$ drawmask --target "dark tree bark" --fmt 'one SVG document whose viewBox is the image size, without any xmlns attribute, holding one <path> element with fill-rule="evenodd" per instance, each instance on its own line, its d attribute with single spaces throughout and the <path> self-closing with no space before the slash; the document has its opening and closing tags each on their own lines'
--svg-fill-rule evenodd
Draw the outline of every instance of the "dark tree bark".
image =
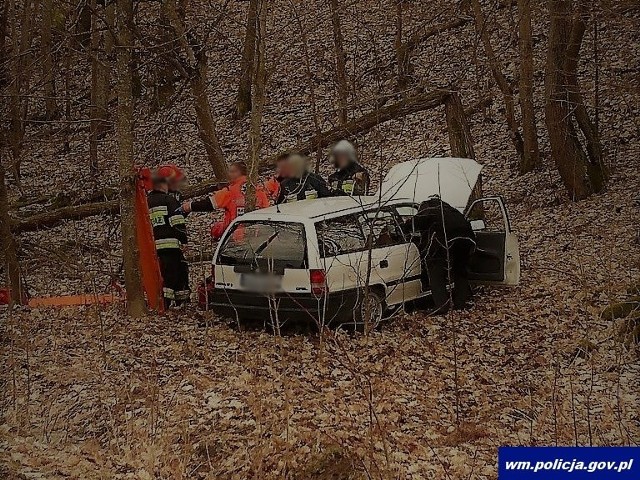
<svg viewBox="0 0 640 480">
<path fill-rule="evenodd" d="M 266 22 L 269 0 L 259 0 L 258 13 L 258 23 L 256 35 L 256 47 L 257 59 L 255 70 L 253 89 L 254 93 L 254 99 L 251 114 L 250 130 L 249 134 L 248 169 L 248 177 L 246 199 L 246 208 L 248 212 L 256 209 L 256 191 L 260 166 L 261 132 L 262 119 L 266 96 L 267 71 L 266 70 L 266 41 L 267 37 L 266 26 Z"/>
<path fill-rule="evenodd" d="M 330 0 L 330 6 L 332 27 L 334 44 L 335 70 L 336 83 L 338 98 L 338 114 L 340 123 L 345 124 L 348 120 L 348 94 L 349 90 L 346 69 L 346 57 L 343 44 L 344 44 L 340 19 L 340 8 L 338 0 Z"/>
<path fill-rule="evenodd" d="M 473 141 L 465 112 L 459 95 L 456 91 L 446 97 L 445 102 L 445 110 L 446 120 L 452 157 L 475 159 L 475 154 L 473 145 Z"/>
<path fill-rule="evenodd" d="M 190 80 L 196 114 L 199 135 L 204 145 L 215 176 L 221 180 L 227 179 L 227 169 L 223 152 L 218 139 L 214 118 L 212 114 L 207 92 L 206 90 L 207 82 L 207 60 L 206 51 L 200 49 L 196 54 L 196 69 Z"/>
<path fill-rule="evenodd" d="M 117 0 L 118 49 L 117 53 L 118 89 L 118 113 L 117 130 L 120 185 L 120 210 L 125 284 L 127 293 L 127 311 L 130 316 L 137 318 L 146 315 L 146 307 L 141 280 L 140 265 L 135 216 L 136 177 L 134 159 L 134 133 L 133 112 L 134 108 L 132 63 L 134 38 L 133 33 L 133 0 Z"/>
<path fill-rule="evenodd" d="M 539 150 L 535 111 L 533 98 L 534 82 L 534 66 L 530 0 L 518 0 L 519 26 L 519 42 L 520 68 L 519 95 L 522 118 L 523 134 L 523 154 L 520 164 L 520 173 L 524 174 L 533 170 L 539 164 Z"/>
<path fill-rule="evenodd" d="M 473 11 L 477 33 L 483 45 L 484 50 L 489 62 L 489 67 L 498 87 L 502 93 L 505 106 L 505 118 L 511 139 L 521 160 L 524 155 L 523 141 L 521 137 L 515 115 L 515 109 L 513 89 L 509 82 L 502 72 L 502 67 L 490 40 L 489 32 L 486 27 L 486 21 L 479 0 L 471 0 L 471 4 Z"/>
<path fill-rule="evenodd" d="M 31 0 L 24 0 L 24 4 L 21 12 L 20 31 L 17 27 L 17 20 L 13 16 L 12 29 L 13 51 L 12 72 L 9 91 L 10 101 L 9 111 L 10 123 L 10 128 L 8 142 L 12 153 L 11 170 L 17 183 L 20 184 L 21 172 L 21 157 L 26 126 L 26 118 L 28 110 L 28 96 L 23 95 L 24 91 L 28 90 L 30 81 L 30 73 L 28 68 L 30 64 L 31 26 L 32 17 L 35 12 Z"/>
<path fill-rule="evenodd" d="M 0 10 L 0 87 L 4 87 L 8 81 L 9 75 L 8 55 L 6 49 L 6 39 L 8 32 L 10 7 L 13 2 L 5 0 Z"/>
<path fill-rule="evenodd" d="M 240 77 L 236 107 L 236 118 L 244 117 L 252 108 L 252 93 L 251 89 L 254 73 L 254 65 L 256 50 L 256 35 L 258 19 L 258 11 L 260 0 L 250 0 L 247 15 L 245 34 L 240 69 Z"/>
<path fill-rule="evenodd" d="M 176 67 L 180 70 L 181 75 L 188 79 L 193 97 L 199 136 L 203 143 L 210 163 L 217 179 L 224 181 L 227 177 L 227 169 L 223 151 L 219 142 L 216 127 L 207 92 L 207 72 L 208 68 L 206 51 L 203 46 L 198 43 L 192 34 L 187 35 L 183 19 L 179 14 L 175 4 L 175 0 L 166 0 L 167 14 L 174 33 L 174 38 L 179 42 L 187 60 L 174 59 Z"/>
<path fill-rule="evenodd" d="M 175 69 L 171 59 L 177 56 L 176 48 L 177 44 L 174 38 L 173 31 L 167 13 L 167 2 L 162 2 L 160 8 L 158 24 L 158 35 L 161 45 L 158 65 L 155 70 L 154 97 L 154 111 L 160 110 L 168 104 L 169 100 L 175 93 Z"/>
<path fill-rule="evenodd" d="M 579 140 L 573 121 L 573 106 L 566 101 L 571 95 L 568 90 L 571 72 L 566 69 L 572 67 L 572 62 L 577 63 L 577 58 L 569 59 L 569 54 L 575 54 L 575 47 L 569 48 L 572 42 L 571 37 L 575 36 L 572 2 L 564 0 L 549 0 L 550 25 L 545 82 L 545 116 L 553 159 L 572 200 L 584 199 L 591 194 L 602 190 L 606 179 L 601 168 L 591 163 Z"/>
<path fill-rule="evenodd" d="M 53 62 L 52 37 L 53 0 L 43 0 L 41 40 L 42 72 L 42 80 L 44 89 L 46 118 L 49 120 L 56 118 L 59 113 L 56 100 L 55 78 Z"/>
<path fill-rule="evenodd" d="M 24 296 L 22 289 L 20 270 L 17 253 L 17 248 L 15 239 L 11 231 L 11 222 L 9 214 L 9 208 L 8 195 L 5 177 L 5 169 L 0 158 L 0 248 L 2 248 L 2 255 L 6 272 L 7 284 L 10 290 L 10 305 L 17 303 L 21 303 Z"/>
<path fill-rule="evenodd" d="M 95 175 L 98 171 L 99 166 L 98 155 L 98 142 L 100 135 L 104 133 L 108 128 L 108 108 L 107 110 L 109 80 L 107 67 L 104 63 L 100 50 L 101 36 L 98 23 L 97 0 L 91 0 L 92 18 L 91 33 L 89 55 L 91 67 L 91 83 L 90 96 L 91 100 L 90 111 L 90 171 Z"/>
<path fill-rule="evenodd" d="M 580 88 L 578 76 L 578 71 L 580 52 L 589 14 L 589 4 L 583 0 L 577 0 L 577 5 L 574 12 L 567 50 L 564 70 L 566 77 L 566 84 L 573 115 L 584 137 L 586 145 L 586 150 L 593 172 L 591 179 L 596 183 L 594 187 L 596 192 L 602 190 L 608 178 L 608 173 L 603 161 L 603 151 L 598 131 L 587 110 Z"/>
</svg>

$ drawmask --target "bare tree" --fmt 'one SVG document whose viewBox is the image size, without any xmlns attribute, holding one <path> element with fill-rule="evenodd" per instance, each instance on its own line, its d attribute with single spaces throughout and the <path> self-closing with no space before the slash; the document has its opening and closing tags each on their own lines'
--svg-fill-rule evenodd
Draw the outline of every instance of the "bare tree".
<svg viewBox="0 0 640 480">
<path fill-rule="evenodd" d="M 90 169 L 92 173 L 96 173 L 99 167 L 98 160 L 98 143 L 99 137 L 107 128 L 108 111 L 107 107 L 109 82 L 108 69 L 103 60 L 100 49 L 102 35 L 99 28 L 98 22 L 97 1 L 91 0 L 91 5 L 92 15 L 90 45 L 89 54 L 91 66 L 91 84 L 90 95 L 91 99 L 90 112 Z"/>
<path fill-rule="evenodd" d="M 59 115 L 56 99 L 55 80 L 53 62 L 52 39 L 53 1 L 54 0 L 43 0 L 41 40 L 42 74 L 42 80 L 44 89 L 46 118 L 50 120 L 55 118 Z"/>
<path fill-rule="evenodd" d="M 173 61 L 183 77 L 189 81 L 193 98 L 199 136 L 204 144 L 207 155 L 215 175 L 219 179 L 227 179 L 227 170 L 223 152 L 219 142 L 216 127 L 207 92 L 207 57 L 205 45 L 198 41 L 193 32 L 187 33 L 184 23 L 184 19 L 179 14 L 175 4 L 175 0 L 167 0 L 163 3 L 167 9 L 167 14 L 176 39 L 181 46 L 185 59 L 174 57 Z"/>
<path fill-rule="evenodd" d="M 587 154 L 593 168 L 599 171 L 603 181 L 607 180 L 608 174 L 603 162 L 603 152 L 598 131 L 587 110 L 581 91 L 578 78 L 578 67 L 581 47 L 589 16 L 589 3 L 584 0 L 576 0 L 573 16 L 565 63 L 566 84 L 573 115 L 585 139 Z"/>
<path fill-rule="evenodd" d="M 9 205 L 8 194 L 5 177 L 5 169 L 0 158 L 0 245 L 4 259 L 7 281 L 10 291 L 10 304 L 21 303 L 23 296 L 19 263 L 18 261 L 16 241 L 11 231 L 11 219 L 9 215 Z"/>
<path fill-rule="evenodd" d="M 591 160 L 583 148 L 573 122 L 578 116 L 578 110 L 584 107 L 577 84 L 577 69 L 580 45 L 584 31 L 584 19 L 581 14 L 574 11 L 573 2 L 564 0 L 549 0 L 550 25 L 545 80 L 545 118 L 549 135 L 552 157 L 572 200 L 579 200 L 603 189 L 607 178 L 605 169 L 595 158 Z"/>
<path fill-rule="evenodd" d="M 117 128 L 118 150 L 120 181 L 120 210 L 125 283 L 127 294 L 127 313 L 134 318 L 146 315 L 146 308 L 141 279 L 139 255 L 135 216 L 136 175 L 134 162 L 133 85 L 132 58 L 134 40 L 133 33 L 133 0 L 117 0 L 117 31 L 118 113 Z"/>
<path fill-rule="evenodd" d="M 21 162 L 21 157 L 26 126 L 26 118 L 28 110 L 28 96 L 22 94 L 28 89 L 30 78 L 28 69 L 30 56 L 29 52 L 31 44 L 31 24 L 33 12 L 32 0 L 24 0 L 19 27 L 16 16 L 12 15 L 12 27 L 11 36 L 13 41 L 12 70 L 9 92 L 10 100 L 9 116 L 11 124 L 8 141 L 12 154 L 11 168 L 16 182 L 20 184 Z"/>
<path fill-rule="evenodd" d="M 266 58 L 266 22 L 269 0 L 259 0 L 257 16 L 258 26 L 257 24 L 256 39 L 257 61 L 255 67 L 255 72 L 253 85 L 254 97 L 253 105 L 251 111 L 251 119 L 249 136 L 248 167 L 248 176 L 246 200 L 246 207 L 247 211 L 253 211 L 256 207 L 256 192 L 260 162 L 261 138 L 261 128 L 263 112 L 266 98 L 266 85 L 267 81 Z"/>
<path fill-rule="evenodd" d="M 396 0 L 395 4 L 396 8 L 395 27 L 394 44 L 394 48 L 396 56 L 397 68 L 397 82 L 396 87 L 398 91 L 402 92 L 407 89 L 408 81 L 408 71 L 410 66 L 408 50 L 403 42 L 403 0 Z"/>
<path fill-rule="evenodd" d="M 519 96 L 523 130 L 523 154 L 520 164 L 520 173 L 526 173 L 532 171 L 539 162 L 539 148 L 538 144 L 536 120 L 533 96 L 534 84 L 534 67 L 530 0 L 518 0 L 519 26 L 519 47 L 520 65 Z"/>
<path fill-rule="evenodd" d="M 475 159 L 475 154 L 470 130 L 465 111 L 461 101 L 460 96 L 457 92 L 453 92 L 445 98 L 445 113 L 448 133 L 452 156 L 460 158 L 466 158 Z"/>
<path fill-rule="evenodd" d="M 348 120 L 348 83 L 346 69 L 346 57 L 343 44 L 343 38 L 339 12 L 340 8 L 338 0 L 330 0 L 330 9 L 334 44 L 335 66 L 335 71 L 338 100 L 338 106 L 339 120 L 341 124 L 345 124 Z"/>
<path fill-rule="evenodd" d="M 240 118 L 247 114 L 252 108 L 252 93 L 251 89 L 254 75 L 254 64 L 257 45 L 256 40 L 258 16 L 258 12 L 260 0 L 250 0 L 247 15 L 245 34 L 240 69 L 240 76 L 236 106 L 236 117 Z"/>
<path fill-rule="evenodd" d="M 523 141 L 521 137 L 515 115 L 515 109 L 513 88 L 505 76 L 502 71 L 502 67 L 491 42 L 484 15 L 479 0 L 471 0 L 471 4 L 474 16 L 476 31 L 483 45 L 484 50 L 488 60 L 490 69 L 498 87 L 502 93 L 505 106 L 505 117 L 509 133 L 518 155 L 522 158 L 524 153 Z"/>
</svg>

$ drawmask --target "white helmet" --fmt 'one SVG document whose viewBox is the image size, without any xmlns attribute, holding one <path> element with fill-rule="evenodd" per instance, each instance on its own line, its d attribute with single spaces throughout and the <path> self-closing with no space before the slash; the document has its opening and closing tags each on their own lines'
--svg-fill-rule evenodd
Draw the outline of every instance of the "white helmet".
<svg viewBox="0 0 640 480">
<path fill-rule="evenodd" d="M 352 143 L 346 140 L 341 140 L 336 143 L 332 149 L 330 159 L 332 163 L 335 163 L 335 158 L 336 154 L 345 154 L 352 162 L 357 162 L 357 153 L 355 148 Z"/>
</svg>

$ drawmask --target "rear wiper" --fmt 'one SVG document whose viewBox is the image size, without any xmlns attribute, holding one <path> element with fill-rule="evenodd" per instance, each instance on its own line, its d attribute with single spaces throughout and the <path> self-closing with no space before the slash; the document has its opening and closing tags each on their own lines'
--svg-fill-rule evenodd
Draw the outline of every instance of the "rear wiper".
<svg viewBox="0 0 640 480">
<path fill-rule="evenodd" d="M 279 235 L 280 231 L 280 230 L 274 232 L 271 236 L 258 246 L 254 252 L 254 257 L 256 257 L 261 254 L 272 241 Z"/>
</svg>

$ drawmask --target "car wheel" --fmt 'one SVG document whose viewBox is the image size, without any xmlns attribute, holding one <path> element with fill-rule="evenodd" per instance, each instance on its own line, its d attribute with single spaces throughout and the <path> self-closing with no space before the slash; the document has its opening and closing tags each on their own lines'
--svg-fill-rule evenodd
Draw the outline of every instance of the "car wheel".
<svg viewBox="0 0 640 480">
<path fill-rule="evenodd" d="M 363 291 L 362 294 L 362 298 L 359 300 L 354 312 L 353 325 L 357 331 L 365 331 L 365 327 L 369 329 L 369 331 L 376 329 L 381 323 L 383 319 L 385 310 L 385 303 L 383 294 L 375 290 L 369 290 L 368 293 Z"/>
</svg>

